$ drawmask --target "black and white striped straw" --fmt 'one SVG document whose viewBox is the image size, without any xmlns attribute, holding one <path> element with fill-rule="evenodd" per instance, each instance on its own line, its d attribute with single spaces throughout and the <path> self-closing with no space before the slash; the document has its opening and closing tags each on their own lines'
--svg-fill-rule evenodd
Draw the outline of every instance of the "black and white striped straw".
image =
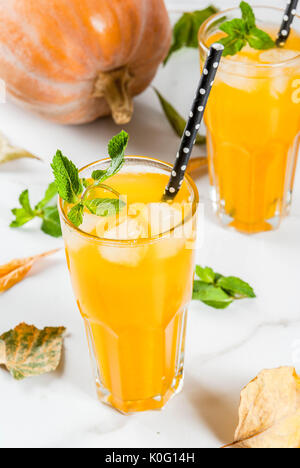
<svg viewBox="0 0 300 468">
<path fill-rule="evenodd" d="M 281 26 L 276 42 L 277 47 L 283 47 L 285 44 L 290 34 L 292 24 L 294 20 L 299 0 L 288 0 L 286 8 Z"/>
<path fill-rule="evenodd" d="M 210 47 L 206 61 L 194 101 L 184 133 L 182 137 L 180 146 L 168 185 L 167 186 L 163 198 L 164 201 L 170 201 L 174 199 L 179 191 L 183 182 L 187 167 L 203 117 L 208 100 L 224 49 L 223 45 L 216 43 Z"/>
</svg>

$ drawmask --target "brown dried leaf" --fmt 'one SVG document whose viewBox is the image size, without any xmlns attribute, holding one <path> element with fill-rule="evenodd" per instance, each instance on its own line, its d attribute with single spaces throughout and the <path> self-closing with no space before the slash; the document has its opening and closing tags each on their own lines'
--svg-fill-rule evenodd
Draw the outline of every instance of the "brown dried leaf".
<svg viewBox="0 0 300 468">
<path fill-rule="evenodd" d="M 291 367 L 282 367 L 282 368 L 271 370 L 266 370 L 260 373 L 241 393 L 241 401 L 239 413 L 239 424 L 235 436 L 235 441 L 232 446 L 238 448 L 300 448 L 300 379 L 297 375 L 295 369 Z"/>
<path fill-rule="evenodd" d="M 4 363 L 6 360 L 6 356 L 5 343 L 2 341 L 0 341 L 0 363 Z"/>
<path fill-rule="evenodd" d="M 188 172 L 190 176 L 195 178 L 203 175 L 207 173 L 208 167 L 208 161 L 206 157 L 195 157 L 197 158 L 192 158 L 189 162 L 187 169 Z"/>
<path fill-rule="evenodd" d="M 6 291 L 16 284 L 23 280 L 29 272 L 36 261 L 40 259 L 53 254 L 57 252 L 60 249 L 56 249 L 48 252 L 31 257 L 26 258 L 22 259 L 17 259 L 13 260 L 7 264 L 0 266 L 0 294 Z"/>
<path fill-rule="evenodd" d="M 12 146 L 4 135 L 0 134 L 0 164 L 11 161 L 16 159 L 27 158 L 35 159 L 39 160 L 41 159 L 31 153 L 23 149 Z"/>
<path fill-rule="evenodd" d="M 14 329 L 0 336 L 0 365 L 5 365 L 7 369 L 16 380 L 21 380 L 27 377 L 31 377 L 40 375 L 54 371 L 59 365 L 61 358 L 63 342 L 63 336 L 66 330 L 63 326 L 56 328 L 48 327 L 41 331 L 35 327 L 24 323 L 19 325 Z"/>
</svg>

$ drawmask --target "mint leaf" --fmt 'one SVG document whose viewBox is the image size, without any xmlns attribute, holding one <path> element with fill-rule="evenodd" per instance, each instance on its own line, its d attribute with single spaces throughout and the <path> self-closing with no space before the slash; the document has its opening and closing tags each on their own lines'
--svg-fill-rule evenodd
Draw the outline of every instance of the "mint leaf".
<svg viewBox="0 0 300 468">
<path fill-rule="evenodd" d="M 193 300 L 199 300 L 205 304 L 211 307 L 218 309 L 224 309 L 228 307 L 228 306 L 232 304 L 233 300 L 228 294 L 219 287 L 200 281 L 195 281 L 194 283 L 193 296 Z"/>
<path fill-rule="evenodd" d="M 41 227 L 42 231 L 54 237 L 60 237 L 62 233 L 61 232 L 59 216 L 57 206 L 48 206 L 57 193 L 56 185 L 53 181 L 48 187 L 42 200 L 32 209 L 29 198 L 29 194 L 28 189 L 21 193 L 19 200 L 21 208 L 16 208 L 11 211 L 15 215 L 15 220 L 10 225 L 11 228 L 18 228 L 26 224 L 37 217 L 43 220 Z"/>
<path fill-rule="evenodd" d="M 183 134 L 186 127 L 186 121 L 176 110 L 161 94 L 158 90 L 154 88 L 154 90 L 157 95 L 165 115 L 171 126 L 177 135 L 181 138 Z M 195 145 L 204 145 L 206 142 L 206 138 L 197 134 L 196 141 Z"/>
<path fill-rule="evenodd" d="M 243 20 L 241 19 L 234 19 L 232 20 L 224 23 L 220 25 L 220 30 L 226 33 L 231 36 L 236 36 L 241 38 L 245 38 L 244 37 L 247 31 L 246 26 Z"/>
<path fill-rule="evenodd" d="M 87 189 L 91 184 L 91 183 L 88 179 L 84 178 L 82 178 L 81 181 L 84 188 Z"/>
<path fill-rule="evenodd" d="M 262 50 L 268 50 L 274 47 L 275 43 L 269 35 L 265 32 L 255 27 L 251 29 L 247 38 L 249 44 L 253 49 Z"/>
<path fill-rule="evenodd" d="M 51 167 L 52 167 L 55 180 L 58 192 L 61 198 L 65 201 L 69 203 L 74 203 L 78 202 L 78 198 L 82 191 L 82 185 L 78 174 L 78 170 L 74 164 L 68 158 L 64 156 L 59 149 L 53 159 Z"/>
<path fill-rule="evenodd" d="M 240 6 L 242 13 L 242 18 L 248 32 L 253 28 L 256 26 L 256 20 L 254 12 L 252 8 L 249 4 L 244 1 L 242 1 L 240 5 Z"/>
<path fill-rule="evenodd" d="M 48 187 L 46 191 L 43 199 L 36 205 L 35 210 L 41 210 L 49 204 L 57 194 L 57 187 L 55 182 L 52 182 Z"/>
<path fill-rule="evenodd" d="M 124 131 L 121 131 L 120 133 L 111 139 L 108 145 L 108 151 L 109 155 L 112 160 L 118 159 L 120 156 L 124 155 L 125 150 L 128 144 L 129 139 L 129 135 Z"/>
<path fill-rule="evenodd" d="M 196 274 L 202 282 L 208 283 L 209 284 L 213 284 L 215 280 L 215 276 L 216 276 L 214 272 L 211 268 L 207 267 L 204 268 L 198 265 L 196 267 Z"/>
<path fill-rule="evenodd" d="M 227 37 L 223 38 L 219 41 L 225 48 L 223 55 L 226 56 L 230 55 L 232 56 L 239 52 L 248 44 L 255 50 L 267 50 L 272 48 L 276 45 L 268 33 L 256 27 L 256 20 L 254 12 L 251 6 L 243 0 L 240 4 L 240 8 L 242 13 L 242 19 L 234 19 L 221 24 L 220 30 L 226 33 Z"/>
<path fill-rule="evenodd" d="M 25 211 L 30 215 L 34 215 L 29 199 L 29 192 L 28 190 L 24 190 L 26 191 L 22 192 L 19 198 L 19 200 L 20 204 Z"/>
<path fill-rule="evenodd" d="M 227 36 L 229 37 L 223 38 L 218 42 L 220 43 L 224 46 L 224 50 L 223 55 L 225 56 L 229 56 L 227 55 L 233 56 L 237 54 L 239 52 L 247 45 L 247 41 L 245 39 L 237 37 Z"/>
<path fill-rule="evenodd" d="M 50 235 L 50 236 L 58 238 L 62 236 L 62 234 L 59 214 L 57 206 L 49 206 L 44 209 L 43 222 L 41 228 L 42 231 L 46 234 Z"/>
<path fill-rule="evenodd" d="M 12 214 L 14 215 L 16 219 L 11 222 L 10 227 L 13 228 L 17 228 L 21 227 L 26 224 L 33 219 L 34 219 L 35 215 L 33 215 L 29 214 L 24 208 L 19 209 L 17 208 L 12 210 Z"/>
<path fill-rule="evenodd" d="M 230 55 L 232 56 L 241 51 L 247 43 L 245 37 L 247 32 L 245 22 L 241 19 L 234 19 L 225 23 L 220 26 L 220 30 L 228 34 L 228 37 L 224 38 L 219 41 L 225 48 L 223 54 L 225 56 Z"/>
<path fill-rule="evenodd" d="M 100 182 L 99 183 L 105 180 L 106 178 L 107 171 L 105 170 L 94 170 L 92 174 L 92 178 L 96 181 Z"/>
<path fill-rule="evenodd" d="M 12 209 L 12 213 L 15 217 L 15 220 L 11 222 L 10 227 L 13 228 L 17 228 L 22 226 L 26 224 L 30 221 L 35 218 L 35 215 L 31 207 L 30 201 L 29 198 L 29 190 L 24 190 L 19 197 L 19 202 L 22 208 L 18 208 Z"/>
<path fill-rule="evenodd" d="M 218 273 L 214 272 L 212 268 L 207 267 L 203 268 L 197 264 L 195 273 L 199 277 L 200 281 L 195 279 L 194 283 L 193 294 L 193 299 L 201 301 L 207 305 L 217 309 L 225 309 L 236 299 L 255 298 L 256 296 L 252 287 L 247 283 L 236 277 L 225 277 Z"/>
<path fill-rule="evenodd" d="M 71 222 L 73 224 L 77 227 L 79 227 L 83 222 L 84 205 L 83 203 L 79 203 L 73 207 L 69 212 L 68 214 L 68 218 Z"/>
<path fill-rule="evenodd" d="M 184 13 L 182 17 L 178 21 L 175 25 L 173 31 L 173 39 L 171 47 L 168 55 L 164 62 L 165 66 L 169 60 L 174 53 L 184 47 L 194 48 L 198 48 L 198 34 L 200 26 L 211 16 L 217 12 L 217 8 L 210 6 L 202 10 L 197 10 L 192 12 L 188 12 Z"/>
<path fill-rule="evenodd" d="M 98 170 L 93 172 L 92 177 L 95 180 L 100 183 L 106 180 L 120 171 L 123 166 L 125 161 L 124 157 L 126 148 L 128 144 L 129 139 L 129 135 L 125 131 L 121 131 L 121 132 L 110 140 L 108 147 L 108 152 L 111 159 L 111 163 L 108 169 L 104 171 L 102 170 Z"/>
<path fill-rule="evenodd" d="M 90 201 L 85 201 L 84 204 L 89 210 L 92 214 L 103 217 L 110 216 L 114 216 L 118 214 L 126 205 L 121 199 L 98 198 Z"/>
<path fill-rule="evenodd" d="M 217 283 L 219 279 L 223 278 L 224 276 L 218 273 L 215 273 L 215 283 Z"/>
<path fill-rule="evenodd" d="M 224 277 L 220 279 L 219 279 L 217 283 L 218 286 L 229 293 L 232 297 L 237 298 L 255 298 L 256 296 L 254 291 L 252 287 L 247 283 L 240 279 L 236 277 Z"/>
</svg>

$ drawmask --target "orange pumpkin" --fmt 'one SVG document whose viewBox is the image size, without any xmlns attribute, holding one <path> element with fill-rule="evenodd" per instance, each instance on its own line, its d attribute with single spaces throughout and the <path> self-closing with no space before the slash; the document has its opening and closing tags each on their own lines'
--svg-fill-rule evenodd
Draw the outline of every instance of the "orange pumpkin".
<svg viewBox="0 0 300 468">
<path fill-rule="evenodd" d="M 79 124 L 92 121 L 99 117 L 112 114 L 117 124 L 124 124 L 130 121 L 133 111 L 132 98 L 147 88 L 155 76 L 158 67 L 167 54 L 170 45 L 171 33 L 170 23 L 163 0 L 0 0 L 0 76 L 6 83 L 9 96 L 17 103 L 53 121 L 65 124 Z"/>
</svg>

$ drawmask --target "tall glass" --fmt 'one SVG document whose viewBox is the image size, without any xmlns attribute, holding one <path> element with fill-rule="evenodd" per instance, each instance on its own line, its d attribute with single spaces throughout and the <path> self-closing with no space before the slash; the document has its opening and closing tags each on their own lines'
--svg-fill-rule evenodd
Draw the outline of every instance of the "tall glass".
<svg viewBox="0 0 300 468">
<path fill-rule="evenodd" d="M 253 233 L 275 229 L 279 226 L 282 218 L 288 214 L 291 205 L 294 180 L 299 149 L 300 121 L 300 34 L 300 18 L 296 16 L 293 26 L 294 30 L 286 47 L 296 50 L 290 59 L 273 63 L 250 62 L 247 57 L 248 50 L 233 58 L 223 58 L 210 98 L 205 116 L 208 138 L 208 151 L 212 197 L 217 214 L 223 225 L 233 227 L 245 233 Z M 220 23 L 240 16 L 240 9 L 232 9 L 219 13 L 211 18 L 201 27 L 199 35 L 201 62 L 203 61 L 212 37 L 217 37 Z M 260 27 L 266 29 L 275 37 L 284 13 L 281 9 L 265 7 L 253 7 Z"/>
<path fill-rule="evenodd" d="M 179 225 L 165 233 L 136 240 L 112 240 L 85 233 L 71 224 L 66 216 L 64 204 L 60 199 L 60 212 L 68 265 L 79 310 L 84 320 L 95 376 L 98 395 L 101 401 L 125 413 L 163 408 L 169 399 L 182 388 L 187 312 L 192 293 L 198 197 L 197 187 L 187 175 L 182 188 L 188 194 L 189 208 Z M 155 182 L 156 175 L 164 175 L 166 182 L 172 169 L 169 165 L 149 158 L 128 157 L 122 171 L 124 192 L 135 193 L 141 201 L 143 187 L 138 184 L 135 188 L 132 173 L 139 175 L 136 180 L 149 173 Z M 88 166 L 80 171 L 80 177 L 89 178 L 93 170 L 104 169 L 107 165 L 107 159 Z"/>
</svg>

